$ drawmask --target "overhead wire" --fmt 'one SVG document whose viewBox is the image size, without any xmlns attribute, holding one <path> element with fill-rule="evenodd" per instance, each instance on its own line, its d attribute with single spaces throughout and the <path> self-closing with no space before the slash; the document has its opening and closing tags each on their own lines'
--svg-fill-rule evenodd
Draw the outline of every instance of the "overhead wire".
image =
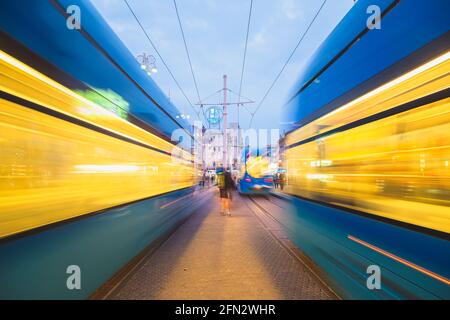
<svg viewBox="0 0 450 320">
<path fill-rule="evenodd" d="M 253 0 L 250 0 L 250 4 L 248 17 L 246 34 L 244 51 L 241 72 L 240 81 L 238 98 L 238 102 L 240 102 L 240 99 L 242 91 L 243 78 L 245 67 L 248 43 L 249 31 L 250 27 L 251 19 L 253 4 Z M 239 126 L 239 103 L 237 107 L 238 123 L 238 128 Z M 244 106 L 246 110 L 250 113 L 249 109 L 244 105 L 241 106 Z"/>
<path fill-rule="evenodd" d="M 180 16 L 176 0 L 173 0 L 175 10 L 177 18 L 181 33 L 186 53 L 189 64 L 192 77 L 196 91 L 198 100 L 199 101 L 201 100 L 199 91 L 195 75 L 193 68 L 191 59 L 186 40 L 185 35 Z M 206 122 L 206 117 L 203 109 L 203 115 Z"/>
<path fill-rule="evenodd" d="M 157 48 L 147 32 L 143 26 L 139 19 L 130 5 L 127 0 L 123 0 L 128 8 L 132 14 L 149 42 L 165 67 L 174 81 L 180 91 L 185 98 L 188 103 L 195 113 L 198 119 L 201 121 L 200 115 L 191 102 L 177 80 L 169 67 L 165 61 Z"/>
<path fill-rule="evenodd" d="M 270 92 L 280 77 L 283 72 L 295 53 L 297 49 L 300 45 L 312 26 L 315 21 L 319 15 L 325 5 L 327 1 L 328 0 L 324 0 L 315 15 L 302 35 L 294 48 L 281 69 L 278 73 L 266 92 L 265 93 L 263 97 L 258 104 L 258 105 L 254 112 L 252 113 L 249 125 L 249 129 L 251 127 L 255 114 L 257 113 L 267 97 Z"/>
</svg>

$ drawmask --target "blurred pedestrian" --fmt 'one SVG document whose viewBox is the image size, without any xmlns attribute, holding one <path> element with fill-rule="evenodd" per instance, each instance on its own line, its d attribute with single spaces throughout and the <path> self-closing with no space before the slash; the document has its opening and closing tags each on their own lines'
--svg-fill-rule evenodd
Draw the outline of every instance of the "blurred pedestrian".
<svg viewBox="0 0 450 320">
<path fill-rule="evenodd" d="M 283 190 L 284 186 L 286 182 L 286 180 L 285 173 L 283 172 L 281 172 L 280 175 L 279 185 L 281 190 Z"/>
<path fill-rule="evenodd" d="M 274 180 L 275 189 L 278 189 L 280 185 L 280 174 L 278 171 L 274 176 L 273 180 Z"/>
<path fill-rule="evenodd" d="M 231 216 L 230 207 L 232 196 L 232 191 L 235 187 L 233 179 L 229 170 L 225 170 L 221 167 L 217 169 L 217 182 L 219 190 L 221 209 L 220 213 L 223 215 Z"/>
</svg>

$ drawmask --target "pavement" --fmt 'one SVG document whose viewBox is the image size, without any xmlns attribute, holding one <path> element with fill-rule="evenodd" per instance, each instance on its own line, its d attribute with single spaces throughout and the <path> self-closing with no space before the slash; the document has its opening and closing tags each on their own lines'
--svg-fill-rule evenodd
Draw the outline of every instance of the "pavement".
<svg viewBox="0 0 450 320">
<path fill-rule="evenodd" d="M 194 300 L 210 299 L 214 300 L 269 299 L 336 299 L 322 282 L 317 279 L 306 266 L 297 259 L 277 238 L 260 217 L 255 205 L 249 198 L 235 194 L 232 203 L 232 217 L 227 217 L 219 215 L 219 202 L 217 188 L 212 188 L 207 191 L 205 203 L 158 248 L 138 264 L 105 298 L 110 299 L 170 299 Z"/>
</svg>

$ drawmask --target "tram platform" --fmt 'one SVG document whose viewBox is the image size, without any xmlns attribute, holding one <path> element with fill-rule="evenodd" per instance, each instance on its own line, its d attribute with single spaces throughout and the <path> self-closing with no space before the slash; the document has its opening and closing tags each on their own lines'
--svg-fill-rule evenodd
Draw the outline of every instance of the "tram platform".
<svg viewBox="0 0 450 320">
<path fill-rule="evenodd" d="M 257 200 L 234 194 L 232 205 L 232 217 L 219 215 L 219 204 L 217 188 L 210 188 L 204 192 L 205 203 L 158 247 L 142 259 L 125 275 L 101 297 L 95 298 L 110 299 L 213 299 L 229 300 L 238 299 L 334 299 L 337 298 L 329 289 L 286 245 L 287 240 L 276 223 L 263 215 Z M 281 207 L 273 206 L 269 210 L 281 210 Z"/>
</svg>

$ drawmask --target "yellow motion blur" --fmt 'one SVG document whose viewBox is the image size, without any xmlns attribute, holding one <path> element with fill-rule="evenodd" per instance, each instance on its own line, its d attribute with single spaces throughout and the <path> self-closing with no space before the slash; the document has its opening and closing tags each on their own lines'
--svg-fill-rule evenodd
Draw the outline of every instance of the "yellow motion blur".
<svg viewBox="0 0 450 320">
<path fill-rule="evenodd" d="M 155 151 L 88 129 L 5 100 L 0 99 L 0 145 L 1 149 L 0 172 L 0 238 L 56 222 L 137 200 L 191 186 L 194 182 L 194 170 L 190 161 L 191 155 L 168 142 L 130 123 L 64 87 L 3 52 L 0 50 L 0 90 L 80 119 L 125 137 L 170 153 L 175 152 L 183 158 L 173 163 L 172 156 Z"/>
<path fill-rule="evenodd" d="M 338 133 L 332 134 L 286 150 L 286 163 L 288 175 L 288 184 L 286 192 L 304 197 L 335 204 L 443 232 L 450 233 L 450 97 L 439 101 Z M 342 125 L 397 106 L 449 87 L 450 83 L 450 53 L 446 53 L 432 61 L 410 72 L 408 77 L 404 76 L 396 79 L 392 85 L 385 85 L 337 110 L 297 130 L 287 137 L 288 145 L 322 132 L 326 132 Z"/>
<path fill-rule="evenodd" d="M 251 157 L 247 159 L 246 164 L 246 168 L 249 175 L 255 178 L 262 178 L 268 175 L 271 175 L 272 173 L 269 167 L 270 163 L 269 159 L 266 157 L 259 156 L 257 157 Z M 244 169 L 245 171 L 245 166 Z"/>
</svg>

